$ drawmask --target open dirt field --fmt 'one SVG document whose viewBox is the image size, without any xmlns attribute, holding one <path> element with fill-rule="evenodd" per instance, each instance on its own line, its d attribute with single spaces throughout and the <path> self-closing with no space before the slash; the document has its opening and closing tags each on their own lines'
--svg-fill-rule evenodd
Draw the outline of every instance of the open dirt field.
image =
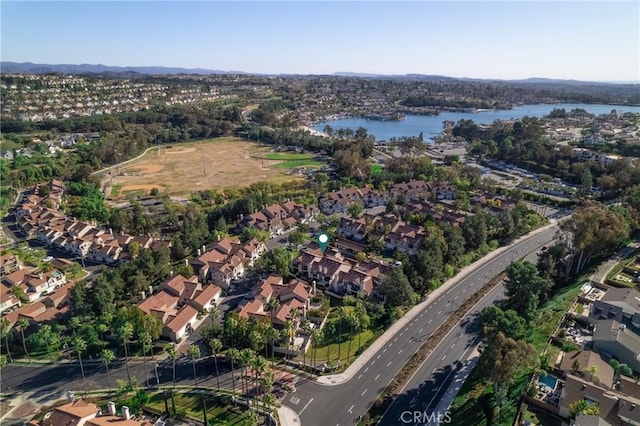
<svg viewBox="0 0 640 426">
<path fill-rule="evenodd" d="M 260 181 L 282 182 L 301 178 L 274 167 L 281 161 L 264 158 L 271 151 L 251 142 L 236 138 L 219 138 L 212 140 L 192 143 L 176 144 L 172 147 L 161 148 L 158 152 L 151 150 L 143 158 L 122 167 L 109 185 L 119 189 L 108 194 L 109 198 L 124 197 L 129 193 L 149 192 L 154 187 L 171 195 L 188 195 L 197 190 L 231 187 L 242 187 Z"/>
</svg>

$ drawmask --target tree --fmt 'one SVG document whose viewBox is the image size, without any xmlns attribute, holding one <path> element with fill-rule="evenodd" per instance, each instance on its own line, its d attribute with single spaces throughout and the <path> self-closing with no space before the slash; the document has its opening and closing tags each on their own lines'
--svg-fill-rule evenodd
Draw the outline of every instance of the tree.
<svg viewBox="0 0 640 426">
<path fill-rule="evenodd" d="M 122 327 L 118 329 L 118 334 L 123 344 L 125 359 L 125 364 L 128 380 L 131 384 L 131 377 L 128 360 L 128 344 L 132 337 L 134 332 L 133 327 L 130 322 L 125 322 Z"/>
<path fill-rule="evenodd" d="M 580 399 L 582 400 L 577 400 L 570 404 L 569 409 L 570 418 L 575 420 L 578 415 L 583 414 L 597 416 L 599 415 L 599 406 L 595 403 L 591 403 L 584 399 Z"/>
<path fill-rule="evenodd" d="M 629 229 L 623 217 L 614 210 L 598 205 L 592 205 L 584 208 L 576 212 L 567 220 L 560 222 L 560 231 L 557 235 L 560 244 L 564 245 L 569 251 L 568 260 L 565 264 L 566 276 L 573 272 L 580 272 L 590 261 L 593 255 L 600 253 L 612 246 L 617 242 L 621 241 L 628 237 Z M 577 255 L 577 264 L 575 262 Z"/>
<path fill-rule="evenodd" d="M 352 218 L 357 218 L 361 216 L 363 212 L 363 206 L 357 203 L 352 203 L 348 208 L 348 213 L 350 214 Z"/>
<path fill-rule="evenodd" d="M 483 213 L 478 213 L 467 217 L 462 227 L 462 233 L 468 250 L 477 250 L 486 243 L 488 234 L 485 216 Z"/>
<path fill-rule="evenodd" d="M 22 318 L 18 320 L 16 324 L 21 334 L 21 338 L 23 346 L 24 351 L 28 358 L 30 365 L 32 362 L 31 357 L 29 352 L 27 349 L 26 341 L 24 333 L 25 329 L 29 326 L 29 324 L 28 320 Z"/>
<path fill-rule="evenodd" d="M 522 263 L 511 263 L 507 269 L 507 278 L 504 283 L 506 299 L 505 304 L 505 308 L 512 309 L 528 321 L 532 320 L 535 314 L 541 299 L 545 294 L 550 284 L 548 280 L 540 276 L 538 271 L 532 263 L 526 261 Z"/>
<path fill-rule="evenodd" d="M 531 367 L 534 363 L 535 351 L 535 347 L 521 340 L 516 340 L 505 337 L 504 333 L 499 332 L 481 348 L 481 357 L 479 363 L 480 367 L 491 380 L 494 386 L 494 393 L 500 409 L 502 400 L 507 391 L 510 384 L 519 373 L 525 369 Z"/>
<path fill-rule="evenodd" d="M 108 349 L 103 349 L 101 353 L 101 355 L 102 361 L 105 366 L 107 375 L 108 384 L 108 388 L 111 393 L 112 388 L 110 380 L 110 376 L 109 365 L 115 358 L 115 356 L 114 352 Z"/>
<path fill-rule="evenodd" d="M 80 366 L 83 382 L 83 386 L 86 394 L 88 391 L 87 387 L 85 374 L 82 359 L 82 354 L 87 348 L 86 342 L 82 337 L 78 336 L 74 336 L 72 340 L 72 346 L 75 350 L 77 354 Z"/>
<path fill-rule="evenodd" d="M 384 297 L 384 305 L 391 307 L 413 305 L 417 301 L 417 297 L 401 267 L 395 267 L 389 275 L 384 276 L 381 282 L 379 290 L 380 294 Z"/>
<path fill-rule="evenodd" d="M 142 344 L 144 372 L 146 379 L 147 388 L 149 388 L 149 377 L 147 373 L 147 365 L 146 358 L 147 348 L 151 348 L 152 341 L 151 337 L 149 333 L 145 331 L 142 331 L 139 336 L 140 343 Z"/>
<path fill-rule="evenodd" d="M 231 368 L 232 386 L 232 390 L 234 394 L 236 393 L 235 378 L 234 372 L 235 368 L 235 364 L 240 358 L 240 352 L 237 348 L 232 347 L 227 350 L 227 356 L 229 359 L 231 363 Z"/>
<path fill-rule="evenodd" d="M 194 376 L 195 388 L 198 388 L 198 385 L 196 369 L 196 363 L 197 359 L 199 359 L 201 354 L 200 349 L 196 344 L 193 344 L 189 346 L 188 352 L 192 362 L 193 372 Z"/>
<path fill-rule="evenodd" d="M 168 345 L 166 349 L 168 355 L 172 361 L 173 384 L 173 388 L 177 387 L 176 386 L 176 370 L 175 366 L 176 360 L 178 356 L 177 350 L 175 344 L 171 343 L 173 344 Z"/>
<path fill-rule="evenodd" d="M 519 316 L 517 312 L 511 309 L 504 310 L 496 306 L 487 306 L 481 312 L 480 318 L 483 335 L 493 339 L 497 333 L 503 333 L 506 337 L 516 339 L 522 339 L 528 334 L 527 323 L 525 319 Z"/>
<path fill-rule="evenodd" d="M 10 330 L 9 325 L 9 321 L 6 317 L 1 319 L 0 320 L 0 338 L 4 337 L 6 349 L 8 360 L 9 362 L 13 362 L 9 346 L 9 338 Z"/>
<path fill-rule="evenodd" d="M 304 240 L 304 233 L 298 230 L 294 230 L 296 231 L 291 232 L 288 237 L 288 243 L 293 246 L 297 246 L 298 244 L 302 244 Z"/>
<path fill-rule="evenodd" d="M 214 362 L 216 374 L 217 386 L 218 392 L 220 389 L 220 383 L 218 366 L 217 359 L 218 354 L 220 351 L 222 347 L 222 343 L 219 339 L 215 338 L 211 338 L 208 343 L 214 358 Z"/>
</svg>

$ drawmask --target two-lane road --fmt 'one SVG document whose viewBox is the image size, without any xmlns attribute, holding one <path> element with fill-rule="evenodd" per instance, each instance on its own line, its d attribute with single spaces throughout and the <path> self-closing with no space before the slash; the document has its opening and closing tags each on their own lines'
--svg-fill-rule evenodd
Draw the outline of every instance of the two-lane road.
<svg viewBox="0 0 640 426">
<path fill-rule="evenodd" d="M 511 248 L 483 263 L 465 277 L 428 304 L 425 309 L 389 340 L 351 380 L 340 385 L 328 386 L 305 380 L 299 381 L 294 392 L 288 395 L 283 402 L 297 412 L 304 426 L 351 425 L 357 421 L 358 417 L 366 412 L 384 388 L 396 375 L 407 361 L 430 335 L 471 295 L 492 278 L 499 274 L 512 262 L 536 250 L 552 241 L 555 233 L 554 227 L 537 234 L 523 239 Z M 450 346 L 446 354 L 438 352 L 440 360 L 449 365 L 460 357 L 470 342 L 462 340 L 458 345 L 458 351 Z M 433 393 L 433 387 L 437 391 L 441 381 L 423 385 L 423 391 Z M 423 367 L 413 379 L 419 381 L 422 373 L 427 367 Z M 446 346 L 440 344 L 436 352 L 443 350 Z M 429 359 L 438 357 L 435 352 Z M 387 424 L 399 424 L 397 421 Z"/>
</svg>

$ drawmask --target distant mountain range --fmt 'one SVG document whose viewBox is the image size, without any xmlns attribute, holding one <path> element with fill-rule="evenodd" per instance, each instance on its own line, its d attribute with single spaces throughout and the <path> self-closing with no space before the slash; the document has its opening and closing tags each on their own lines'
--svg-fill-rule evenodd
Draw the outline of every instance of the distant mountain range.
<svg viewBox="0 0 640 426">
<path fill-rule="evenodd" d="M 128 66 L 124 67 L 118 66 L 83 64 L 39 64 L 28 62 L 22 63 L 2 61 L 0 67 L 1 73 L 25 73 L 38 74 L 55 73 L 88 74 L 109 75 L 132 78 L 147 75 L 196 74 L 206 75 L 221 74 L 251 74 L 241 71 L 229 71 L 198 68 L 167 67 L 157 66 Z M 348 72 L 337 72 L 330 75 L 336 76 L 385 79 L 419 80 L 426 81 L 486 81 L 520 83 L 580 85 L 607 84 L 640 84 L 640 82 L 627 81 L 623 82 L 594 82 L 545 78 L 533 78 L 508 80 L 492 79 L 460 78 L 437 75 L 415 74 L 394 75 Z M 253 73 L 257 75 L 300 76 L 304 74 L 263 74 Z"/>
<path fill-rule="evenodd" d="M 21 63 L 2 61 L 0 64 L 0 70 L 4 73 L 30 73 L 34 74 L 57 73 L 86 74 L 125 73 L 136 73 L 145 75 L 156 74 L 245 74 L 244 72 L 238 71 L 233 71 L 211 70 L 198 68 L 192 69 L 188 68 L 174 67 L 140 66 L 142 67 L 131 66 L 123 67 L 115 66 L 84 64 L 37 64 L 29 62 Z"/>
</svg>

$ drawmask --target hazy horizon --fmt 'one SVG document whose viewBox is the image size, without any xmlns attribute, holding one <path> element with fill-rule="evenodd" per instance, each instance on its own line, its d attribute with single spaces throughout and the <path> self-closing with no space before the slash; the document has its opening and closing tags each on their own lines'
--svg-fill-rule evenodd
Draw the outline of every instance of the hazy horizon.
<svg viewBox="0 0 640 426">
<path fill-rule="evenodd" d="M 339 73 L 390 75 L 421 74 L 461 78 L 506 80 L 540 78 L 619 83 L 640 83 L 640 3 L 632 1 L 592 2 L 563 1 L 555 2 L 524 1 L 500 2 L 479 1 L 461 2 L 313 2 L 220 2 L 214 1 L 178 3 L 161 1 L 143 2 L 27 2 L 3 1 L 1 5 L 2 61 L 54 64 L 100 64 L 125 67 L 176 67 L 267 74 L 328 75 Z"/>
</svg>

